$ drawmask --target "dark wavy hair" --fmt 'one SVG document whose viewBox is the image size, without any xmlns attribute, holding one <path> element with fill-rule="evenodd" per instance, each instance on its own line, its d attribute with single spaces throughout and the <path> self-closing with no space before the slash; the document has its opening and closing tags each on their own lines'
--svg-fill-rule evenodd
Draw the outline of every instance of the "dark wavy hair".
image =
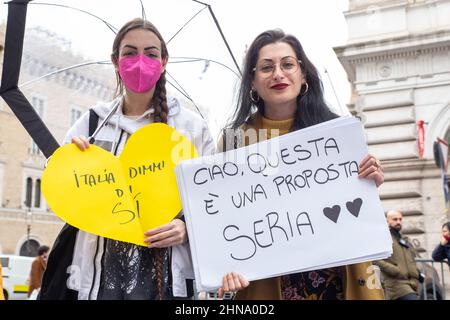
<svg viewBox="0 0 450 320">
<path fill-rule="evenodd" d="M 443 224 L 441 229 L 443 229 L 444 227 L 448 227 L 447 228 L 450 232 L 450 222 L 447 222 Z"/>
<path fill-rule="evenodd" d="M 279 29 L 265 31 L 257 36 L 247 51 L 244 62 L 243 75 L 237 97 L 237 106 L 227 128 L 237 129 L 248 120 L 251 115 L 257 112 L 264 114 L 264 101 L 261 99 L 256 103 L 251 100 L 250 96 L 250 92 L 255 74 L 253 70 L 256 65 L 260 51 L 264 46 L 278 42 L 283 42 L 289 44 L 295 52 L 298 60 L 302 62 L 300 65 L 301 69 L 309 88 L 305 94 L 303 89 L 297 98 L 297 108 L 292 131 L 300 129 L 339 117 L 331 111 L 324 100 L 323 89 L 323 85 L 316 68 L 307 57 L 298 39 L 292 35 L 288 35 Z"/>
<path fill-rule="evenodd" d="M 137 29 L 145 29 L 155 34 L 161 42 L 161 56 L 163 60 L 167 60 L 169 55 L 166 44 L 162 36 L 155 26 L 150 22 L 140 18 L 136 18 L 126 23 L 119 31 L 114 39 L 111 57 L 116 62 L 118 62 L 119 58 L 120 45 L 122 40 L 129 31 Z M 166 94 L 166 78 L 165 76 L 166 72 L 164 71 L 157 83 L 152 101 L 152 104 L 155 109 L 154 116 L 154 122 L 160 122 L 167 123 L 168 109 Z M 124 86 L 119 74 L 116 71 L 116 80 L 117 82 L 116 95 L 122 95 L 124 90 Z"/>
</svg>

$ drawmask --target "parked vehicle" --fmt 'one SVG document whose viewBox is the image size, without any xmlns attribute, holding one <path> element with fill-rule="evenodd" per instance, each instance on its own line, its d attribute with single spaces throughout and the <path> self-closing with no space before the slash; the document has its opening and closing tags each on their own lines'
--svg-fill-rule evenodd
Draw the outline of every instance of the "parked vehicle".
<svg viewBox="0 0 450 320">
<path fill-rule="evenodd" d="M 2 267 L 3 289 L 4 295 L 6 300 L 23 300 L 27 299 L 28 289 L 29 288 L 28 281 L 32 263 L 34 259 L 33 257 L 29 257 L 10 255 L 0 255 L 0 258 Z"/>
</svg>

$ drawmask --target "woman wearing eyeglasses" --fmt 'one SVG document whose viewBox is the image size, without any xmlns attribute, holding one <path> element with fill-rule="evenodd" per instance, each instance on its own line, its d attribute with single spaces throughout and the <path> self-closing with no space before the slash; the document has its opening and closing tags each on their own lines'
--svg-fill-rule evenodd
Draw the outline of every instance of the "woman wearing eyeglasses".
<svg viewBox="0 0 450 320">
<path fill-rule="evenodd" d="M 307 57 L 298 39 L 279 30 L 270 30 L 261 34 L 254 40 L 246 54 L 242 81 L 240 85 L 237 108 L 219 144 L 219 148 L 223 151 L 244 146 L 262 141 L 262 135 L 269 139 L 273 137 L 321 123 L 339 117 L 326 106 L 323 94 L 323 86 L 316 68 Z M 367 286 L 370 276 L 374 276 L 370 262 L 353 265 L 300 273 L 249 282 L 237 273 L 229 273 L 223 277 L 223 285 L 219 292 L 220 297 L 226 291 L 237 291 L 236 299 L 284 299 L 288 300 L 313 299 L 383 299 L 382 288 L 371 289 Z M 383 170 L 378 160 L 369 154 L 359 165 L 360 178 L 373 179 L 378 187 L 384 180 Z M 266 135 L 237 134 L 249 130 L 260 130 L 268 130 Z"/>
</svg>

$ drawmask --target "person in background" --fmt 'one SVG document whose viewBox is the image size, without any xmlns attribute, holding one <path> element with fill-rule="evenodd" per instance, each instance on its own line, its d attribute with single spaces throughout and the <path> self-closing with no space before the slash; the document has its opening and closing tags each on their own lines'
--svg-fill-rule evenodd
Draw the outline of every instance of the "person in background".
<svg viewBox="0 0 450 320">
<path fill-rule="evenodd" d="M 442 233 L 440 242 L 432 252 L 432 256 L 433 260 L 438 261 L 444 261 L 446 258 L 448 263 L 450 267 L 450 222 L 447 222 L 442 225 Z"/>
<path fill-rule="evenodd" d="M 29 283 L 28 298 L 32 295 L 35 290 L 38 292 L 41 287 L 43 275 L 46 269 L 47 265 L 47 261 L 50 248 L 46 245 L 38 247 L 38 257 L 37 255 L 32 264 L 29 279 Z"/>
<path fill-rule="evenodd" d="M 386 259 L 373 262 L 380 267 L 384 277 L 384 285 L 388 299 L 393 300 L 419 300 L 418 291 L 419 282 L 423 281 L 423 277 L 418 269 L 414 258 L 416 254 L 412 245 L 407 238 L 403 237 L 401 232 L 403 220 L 403 216 L 401 212 L 394 210 L 387 212 L 387 220 L 391 234 L 393 243 L 393 251 L 392 256 Z"/>
</svg>

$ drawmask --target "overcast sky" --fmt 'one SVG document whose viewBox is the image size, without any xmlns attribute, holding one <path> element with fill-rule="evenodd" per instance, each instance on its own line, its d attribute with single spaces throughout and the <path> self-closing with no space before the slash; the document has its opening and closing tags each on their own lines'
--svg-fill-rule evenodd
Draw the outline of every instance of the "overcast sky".
<svg viewBox="0 0 450 320">
<path fill-rule="evenodd" d="M 340 114 L 350 98 L 350 89 L 345 72 L 336 57 L 332 48 L 347 43 L 347 27 L 343 13 L 348 7 L 348 0 L 203 0 L 211 5 L 234 54 L 240 66 L 246 48 L 258 34 L 268 29 L 279 28 L 298 37 L 309 57 L 320 71 L 325 88 L 327 101 Z M 73 49 L 89 59 L 108 60 L 114 35 L 103 23 L 88 15 L 67 9 L 34 4 L 28 5 L 27 26 L 40 25 L 71 40 Z M 210 110 L 210 125 L 214 136 L 223 124 L 233 105 L 234 90 L 238 79 L 234 73 L 217 64 L 211 64 L 206 70 L 203 62 L 195 63 L 171 64 L 169 71 L 183 87 L 197 104 Z M 236 70 L 210 14 L 206 8 L 168 44 L 170 57 L 196 57 L 216 60 Z M 143 0 L 147 18 L 156 25 L 167 41 L 194 15 L 204 7 L 190 0 Z M 47 3 L 56 3 L 79 8 L 99 16 L 118 28 L 132 18 L 141 16 L 140 0 L 46 0 Z M 2 19 L 6 17 L 7 6 L 1 3 Z M 326 68 L 337 93 L 336 98 L 325 70 Z"/>
</svg>

